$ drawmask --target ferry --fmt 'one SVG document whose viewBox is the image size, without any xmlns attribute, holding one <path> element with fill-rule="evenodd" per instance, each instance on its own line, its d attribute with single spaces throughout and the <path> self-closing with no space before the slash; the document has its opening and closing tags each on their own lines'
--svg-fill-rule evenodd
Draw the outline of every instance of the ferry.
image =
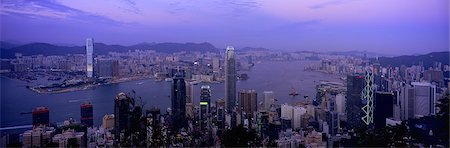
<svg viewBox="0 0 450 148">
<path fill-rule="evenodd" d="M 295 90 L 295 89 L 292 85 L 291 92 L 290 91 L 289 95 L 294 97 L 300 94 Z"/>
</svg>

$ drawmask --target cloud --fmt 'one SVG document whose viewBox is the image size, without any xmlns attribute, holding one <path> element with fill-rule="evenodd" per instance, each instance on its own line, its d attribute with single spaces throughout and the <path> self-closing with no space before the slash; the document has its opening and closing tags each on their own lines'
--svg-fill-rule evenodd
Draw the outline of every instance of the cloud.
<svg viewBox="0 0 450 148">
<path fill-rule="evenodd" d="M 1 6 L 0 12 L 5 15 L 16 14 L 28 16 L 33 18 L 42 17 L 46 17 L 58 19 L 66 19 L 76 15 L 76 12 L 70 9 L 57 9 L 56 10 L 57 6 L 55 6 L 50 3 L 45 3 L 45 1 L 2 1 Z"/>
<path fill-rule="evenodd" d="M 314 5 L 309 7 L 309 8 L 314 9 L 319 9 L 334 5 L 338 5 L 343 4 L 354 1 L 357 1 L 355 0 L 333 0 L 329 1 L 317 4 Z"/>
</svg>

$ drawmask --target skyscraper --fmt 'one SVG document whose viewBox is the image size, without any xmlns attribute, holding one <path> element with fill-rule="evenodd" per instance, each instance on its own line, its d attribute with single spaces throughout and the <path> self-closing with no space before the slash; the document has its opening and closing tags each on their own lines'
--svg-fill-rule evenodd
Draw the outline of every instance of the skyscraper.
<svg viewBox="0 0 450 148">
<path fill-rule="evenodd" d="M 267 111 L 269 111 L 271 107 L 274 103 L 275 99 L 274 96 L 274 92 L 272 91 L 265 91 L 263 92 L 264 96 L 264 109 Z"/>
<path fill-rule="evenodd" d="M 200 106 L 200 115 L 199 113 L 200 119 L 200 124 L 203 130 L 206 127 L 208 118 L 208 114 L 210 113 L 210 107 L 211 91 L 210 86 L 206 85 L 202 85 L 204 86 L 201 86 Z"/>
<path fill-rule="evenodd" d="M 174 131 L 177 131 L 186 125 L 186 86 L 183 73 L 179 72 L 177 72 L 174 77 L 173 79 L 171 95 L 171 99 L 172 119 L 173 127 L 172 127 Z"/>
<path fill-rule="evenodd" d="M 415 93 L 414 100 L 414 116 L 418 117 L 423 116 L 427 116 L 436 114 L 435 113 L 436 91 L 436 86 L 430 83 L 426 82 L 413 82 L 411 83 L 414 88 Z"/>
<path fill-rule="evenodd" d="M 93 125 L 93 107 L 91 103 L 89 102 L 85 102 L 87 103 L 84 103 L 80 105 L 81 117 L 81 124 L 88 126 L 88 127 L 92 127 Z"/>
<path fill-rule="evenodd" d="M 395 97 L 393 93 L 389 92 L 376 92 L 375 95 L 375 99 L 374 118 L 374 125 L 376 129 L 380 129 L 386 126 L 386 118 L 393 117 L 393 108 Z"/>
<path fill-rule="evenodd" d="M 361 118 L 366 125 L 374 124 L 373 123 L 373 101 L 374 85 L 374 81 L 373 70 L 369 68 L 368 68 L 365 73 L 364 80 L 364 88 L 362 92 L 362 102 L 364 106 L 360 109 L 362 109 L 364 113 L 364 116 Z"/>
<path fill-rule="evenodd" d="M 414 88 L 410 87 L 412 86 L 407 85 L 400 88 L 398 95 L 399 96 L 396 102 L 395 103 L 395 109 L 399 111 L 399 115 L 397 116 L 396 117 L 401 120 L 406 120 L 414 117 Z"/>
<path fill-rule="evenodd" d="M 116 96 L 114 106 L 114 125 L 115 135 L 117 142 L 118 143 L 122 143 L 126 141 L 125 139 L 129 136 L 129 130 L 131 127 L 131 122 L 130 124 L 131 117 L 130 112 L 132 109 L 134 105 L 134 100 L 125 94 L 126 93 L 121 92 Z"/>
<path fill-rule="evenodd" d="M 46 107 L 36 107 L 32 112 L 33 126 L 45 125 L 49 125 L 49 109 Z"/>
<path fill-rule="evenodd" d="M 221 98 L 216 100 L 216 108 L 217 116 L 217 120 L 219 124 L 218 126 L 221 128 L 223 127 L 224 123 L 223 123 L 225 119 L 225 102 L 223 98 Z"/>
<path fill-rule="evenodd" d="M 362 109 L 361 109 L 363 105 L 362 100 L 362 91 L 364 87 L 364 76 L 354 74 L 356 75 L 348 75 L 347 78 L 347 100 L 345 105 L 346 105 L 347 118 L 348 126 L 351 128 L 355 128 L 364 126 L 361 117 L 362 119 L 364 113 L 363 113 Z"/>
<path fill-rule="evenodd" d="M 86 40 L 86 59 L 87 57 L 86 66 L 86 75 L 88 78 L 92 78 L 93 76 L 93 54 L 94 46 L 94 42 L 93 38 L 89 38 L 87 39 Z"/>
<path fill-rule="evenodd" d="M 236 61 L 234 53 L 234 49 L 232 46 L 228 46 L 226 49 L 225 64 L 225 96 L 226 106 L 227 112 L 232 112 L 235 107 L 237 106 L 236 97 Z"/>
<path fill-rule="evenodd" d="M 244 119 L 249 119 L 253 118 L 253 113 L 257 111 L 257 94 L 255 90 L 246 90 L 248 91 L 243 90 L 239 92 L 239 104 L 241 111 L 242 111 L 246 114 L 242 114 L 244 115 Z"/>
</svg>

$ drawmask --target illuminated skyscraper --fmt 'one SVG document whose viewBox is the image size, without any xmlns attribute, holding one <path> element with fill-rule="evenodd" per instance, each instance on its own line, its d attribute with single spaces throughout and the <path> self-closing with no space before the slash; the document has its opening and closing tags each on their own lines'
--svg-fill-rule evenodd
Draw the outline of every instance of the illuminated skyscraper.
<svg viewBox="0 0 450 148">
<path fill-rule="evenodd" d="M 80 105 L 81 117 L 81 124 L 85 125 L 89 127 L 92 127 L 93 125 L 93 107 L 91 103 L 90 102 L 86 102 L 86 103 Z"/>
<path fill-rule="evenodd" d="M 93 54 L 94 46 L 94 42 L 93 38 L 89 38 L 87 39 L 86 40 L 86 56 L 87 60 L 86 65 L 86 75 L 88 78 L 92 78 L 93 76 Z"/>
<path fill-rule="evenodd" d="M 49 125 L 49 109 L 46 107 L 39 107 L 35 108 L 32 112 L 33 126 L 45 125 Z"/>
<path fill-rule="evenodd" d="M 361 109 L 363 110 L 364 114 L 365 115 L 361 118 L 366 125 L 374 124 L 373 123 L 373 107 L 374 85 L 373 87 L 374 81 L 374 77 L 372 69 L 367 69 L 364 78 L 365 85 L 364 88 L 362 92 L 362 102 L 364 105 Z"/>
<path fill-rule="evenodd" d="M 236 61 L 234 53 L 234 49 L 232 46 L 228 46 L 226 49 L 225 66 L 225 96 L 226 106 L 227 112 L 232 112 L 235 106 L 237 106 L 236 97 Z"/>
<path fill-rule="evenodd" d="M 201 86 L 200 106 L 200 124 L 203 130 L 206 127 L 208 118 L 208 114 L 210 113 L 210 107 L 211 91 L 210 86 L 206 85 L 202 85 L 204 86 Z"/>
</svg>

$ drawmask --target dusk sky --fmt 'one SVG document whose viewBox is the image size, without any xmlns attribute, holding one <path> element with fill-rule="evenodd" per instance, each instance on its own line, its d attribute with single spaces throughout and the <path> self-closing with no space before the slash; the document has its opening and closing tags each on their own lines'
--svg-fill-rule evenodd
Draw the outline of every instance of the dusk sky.
<svg viewBox="0 0 450 148">
<path fill-rule="evenodd" d="M 344 51 L 355 50 L 364 50 L 382 53 L 403 54 L 426 53 L 434 51 L 449 51 L 449 0 L 285 0 L 281 1 L 273 0 L 144 0 L 137 1 L 129 0 L 58 0 L 40 1 L 2 0 L 0 12 L 1 18 L 1 40 L 25 43 L 35 42 L 62 43 L 77 45 L 83 45 L 86 38 L 93 37 L 95 41 L 110 44 L 130 45 L 145 42 L 209 42 L 219 48 L 224 48 L 228 45 L 239 47 L 249 46 L 254 47 L 263 47 L 276 50 Z"/>
</svg>

